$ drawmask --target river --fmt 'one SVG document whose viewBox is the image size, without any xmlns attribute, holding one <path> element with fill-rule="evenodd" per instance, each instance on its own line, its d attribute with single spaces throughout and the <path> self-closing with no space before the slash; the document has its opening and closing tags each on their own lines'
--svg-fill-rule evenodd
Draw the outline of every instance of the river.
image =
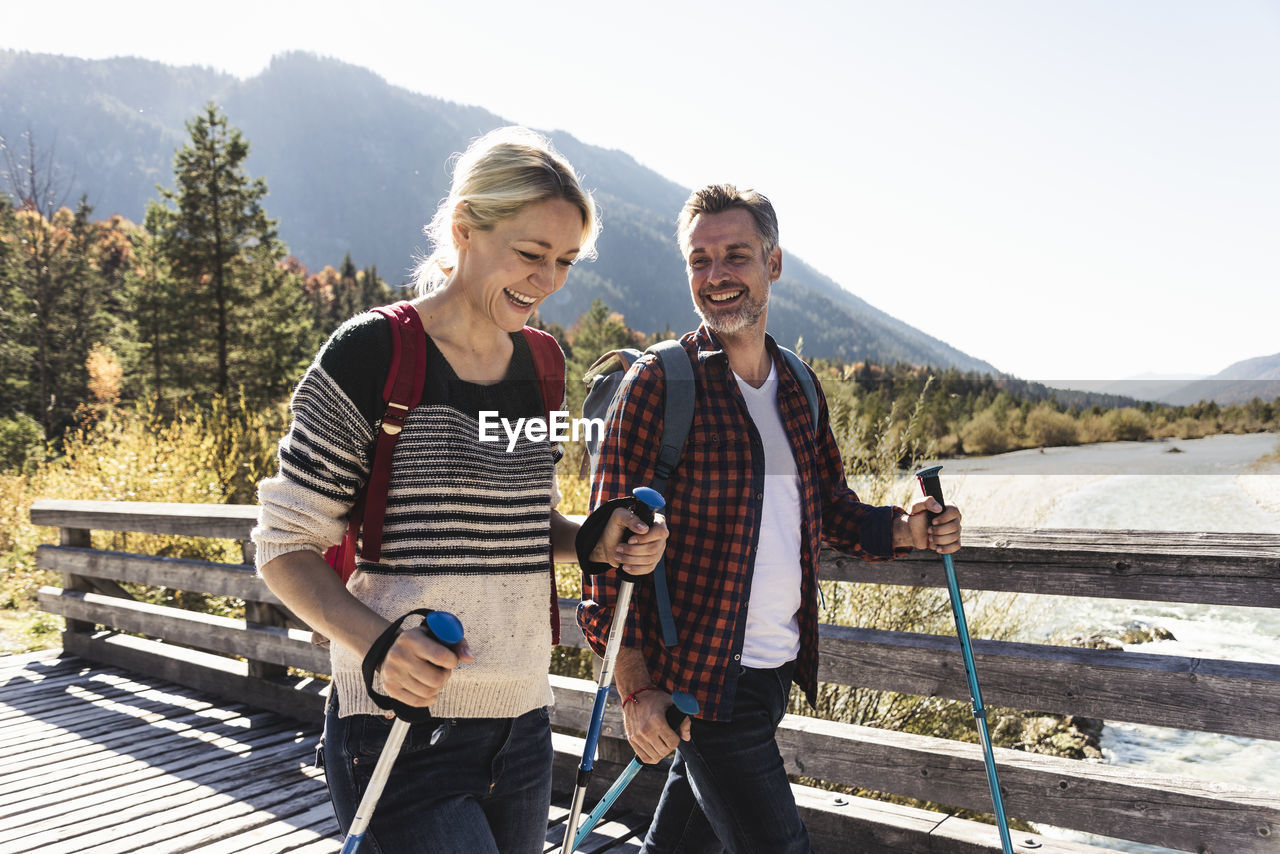
<svg viewBox="0 0 1280 854">
<path fill-rule="evenodd" d="M 966 525 L 979 526 L 1280 533 L 1280 436 L 1271 433 L 1197 439 L 1115 443 L 1029 451 L 943 462 L 942 480 L 948 501 L 961 507 Z M 1054 607 L 1036 607 L 1036 613 L 1051 616 L 1036 621 L 1021 640 L 1044 642 L 1064 634 L 1109 634 L 1137 619 L 1170 630 L 1176 639 L 1124 647 L 1130 651 L 1280 664 L 1280 611 L 1270 609 L 1034 596 L 1053 601 Z M 1254 787 L 1274 793 L 1280 790 L 1280 743 L 1120 723 L 1104 725 L 1101 747 L 1109 763 Z M 1124 842 L 1053 828 L 1041 828 L 1046 835 L 1098 844 L 1137 854 L 1167 854 L 1171 849 Z"/>
</svg>

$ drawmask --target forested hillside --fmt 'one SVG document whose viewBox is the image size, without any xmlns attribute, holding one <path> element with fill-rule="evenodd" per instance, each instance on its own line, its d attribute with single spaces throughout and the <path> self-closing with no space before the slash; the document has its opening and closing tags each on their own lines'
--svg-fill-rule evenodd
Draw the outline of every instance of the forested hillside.
<svg viewBox="0 0 1280 854">
<path fill-rule="evenodd" d="M 452 103 L 393 87 L 368 70 L 298 52 L 277 57 L 262 74 L 245 81 L 201 67 L 176 68 L 138 59 L 86 60 L 0 50 L 0 133 L 11 147 L 28 133 L 70 178 L 66 204 L 83 195 L 100 218 L 116 213 L 137 224 L 172 170 L 173 154 L 188 136 L 183 124 L 213 100 L 250 143 L 246 173 L 266 180 L 271 190 L 262 207 L 279 222 L 280 240 L 309 270 L 338 265 L 348 253 L 359 267 L 375 267 L 392 286 L 402 282 L 425 245 L 420 230 L 447 188 L 447 159 L 471 138 L 507 121 L 480 108 Z M 643 332 L 690 328 L 695 322 L 673 233 L 674 217 L 688 192 L 620 152 L 586 145 L 565 132 L 548 132 L 598 194 L 605 224 L 598 261 L 578 267 L 568 287 L 542 309 L 544 319 L 568 326 L 598 297 Z M 991 371 L 991 366 L 888 316 L 791 255 L 776 290 L 769 325 L 779 341 L 794 345 L 802 336 L 806 354 L 850 361 L 867 359 Z M 871 292 L 875 282 L 847 283 Z"/>
</svg>

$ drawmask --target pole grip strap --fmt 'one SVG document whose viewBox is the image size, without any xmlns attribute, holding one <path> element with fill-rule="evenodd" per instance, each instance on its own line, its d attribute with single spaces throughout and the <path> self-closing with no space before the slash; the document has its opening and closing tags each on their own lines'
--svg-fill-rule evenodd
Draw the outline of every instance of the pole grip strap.
<svg viewBox="0 0 1280 854">
<path fill-rule="evenodd" d="M 365 656 L 362 663 L 362 671 L 367 691 L 370 697 L 378 707 L 393 712 L 399 718 L 409 723 L 422 723 L 431 719 L 432 715 L 428 707 L 414 707 L 378 691 L 374 687 L 375 676 L 400 633 L 404 622 L 411 617 L 418 616 L 422 617 L 421 629 L 434 639 L 434 636 L 426 622 L 426 617 L 433 613 L 432 609 L 421 608 L 410 611 L 395 621 L 378 637 Z"/>
</svg>

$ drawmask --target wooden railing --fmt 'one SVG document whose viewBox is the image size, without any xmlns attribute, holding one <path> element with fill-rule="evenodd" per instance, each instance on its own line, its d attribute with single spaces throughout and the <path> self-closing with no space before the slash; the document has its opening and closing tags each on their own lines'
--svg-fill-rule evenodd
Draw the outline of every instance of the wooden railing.
<svg viewBox="0 0 1280 854">
<path fill-rule="evenodd" d="M 289 672 L 288 668 L 325 674 L 328 656 L 253 573 L 248 535 L 257 511 L 253 507 L 64 501 L 45 500 L 30 510 L 33 523 L 60 529 L 60 545 L 39 547 L 38 566 L 61 573 L 64 587 L 41 590 L 41 606 L 67 619 L 64 647 L 71 654 L 140 671 L 293 715 L 319 717 L 325 680 Z M 1267 535 L 969 529 L 957 565 L 966 589 L 1102 598 L 1280 608 L 1280 537 Z M 1280 741 L 1280 665 L 984 640 L 972 644 L 986 705 Z M 996 748 L 1006 812 L 1017 819 L 1205 854 L 1280 852 L 1280 792 Z M 788 715 L 778 736 L 789 770 L 796 775 L 981 812 L 991 809 L 980 749 L 974 744 Z M 999 849 L 994 827 L 934 812 L 796 786 L 797 797 L 818 851 L 985 852 Z M 824 682 L 969 701 L 956 638 L 823 625 L 820 677 Z M 220 564 L 100 550 L 89 546 L 92 529 L 227 538 L 244 543 L 246 564 Z M 927 553 L 886 564 L 868 564 L 829 550 L 823 553 L 822 578 L 849 582 L 944 587 L 941 562 Z M 236 597 L 246 602 L 245 621 L 136 602 L 119 583 L 125 582 Z M 584 731 L 595 689 L 591 682 L 554 676 L 553 724 L 564 730 Z M 628 756 L 616 707 L 608 709 L 596 781 L 602 786 Z M 1107 850 L 1015 832 L 1017 851 L 1092 852 Z M 582 742 L 557 735 L 557 780 L 567 790 Z M 643 773 L 627 794 L 633 803 L 655 804 L 662 775 Z M 561 600 L 564 646 L 585 646 L 573 620 L 574 601 Z"/>
</svg>

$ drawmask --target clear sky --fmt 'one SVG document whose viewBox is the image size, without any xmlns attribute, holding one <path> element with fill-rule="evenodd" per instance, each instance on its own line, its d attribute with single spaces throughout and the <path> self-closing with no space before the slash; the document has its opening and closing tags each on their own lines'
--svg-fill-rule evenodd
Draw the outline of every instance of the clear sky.
<svg viewBox="0 0 1280 854">
<path fill-rule="evenodd" d="M 1274 0 L 856 0 L 573 2 L 427 2 L 227 0 L 214 4 L 140 0 L 5 4 L 0 47 L 94 58 L 133 55 L 254 75 L 277 53 L 300 48 L 370 68 L 395 85 L 495 112 L 507 119 L 624 151 L 684 187 L 727 180 L 768 193 L 779 211 L 784 252 L 799 256 L 879 308 L 993 365 L 1024 378 L 1104 380 L 1147 374 L 1211 374 L 1240 359 L 1280 352 L 1280 5 Z"/>
</svg>

